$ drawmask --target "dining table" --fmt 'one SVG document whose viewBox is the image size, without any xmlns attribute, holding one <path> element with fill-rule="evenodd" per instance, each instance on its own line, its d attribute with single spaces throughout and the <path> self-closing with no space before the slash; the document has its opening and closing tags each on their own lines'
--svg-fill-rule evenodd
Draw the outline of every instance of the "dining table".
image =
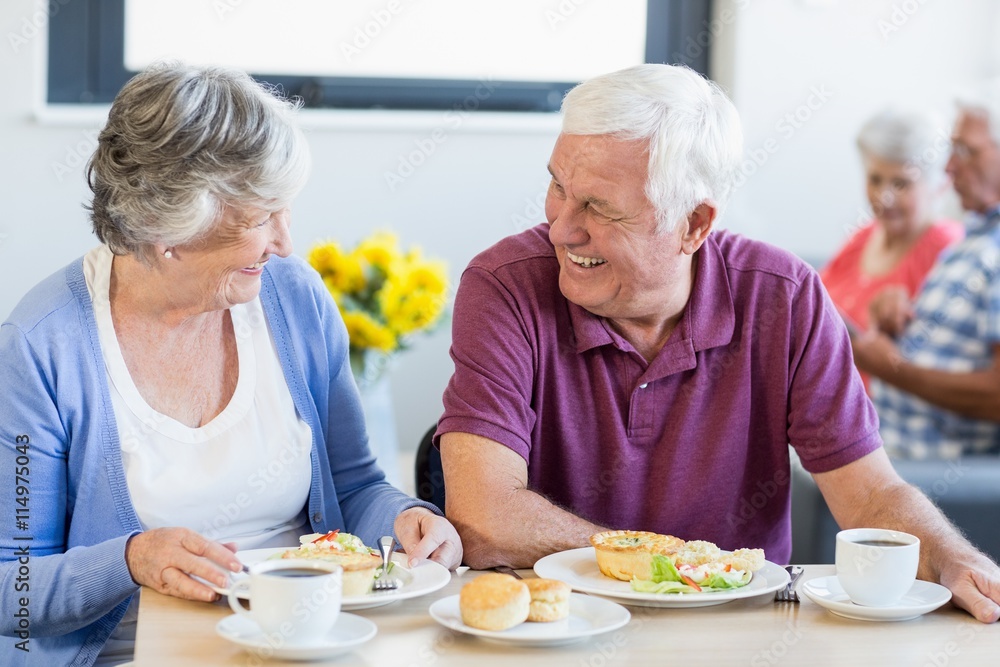
<svg viewBox="0 0 1000 667">
<path fill-rule="evenodd" d="M 984 625 L 950 603 L 911 620 L 893 621 L 856 620 L 836 615 L 800 594 L 800 602 L 775 602 L 773 593 L 702 607 L 662 608 L 625 605 L 632 617 L 624 626 L 560 646 L 526 646 L 471 635 L 440 625 L 428 612 L 434 602 L 457 595 L 464 585 L 484 572 L 460 568 L 443 588 L 423 596 L 394 602 L 385 606 L 350 612 L 374 622 L 378 632 L 372 639 L 335 658 L 309 663 L 283 661 L 256 650 L 247 650 L 217 635 L 215 625 L 233 613 L 224 598 L 212 604 L 173 598 L 147 588 L 141 590 L 134 659 L 137 667 L 302 665 L 309 664 L 434 667 L 566 665 L 592 667 L 621 664 L 640 665 L 748 665 L 758 667 L 778 665 L 901 666 L 935 667 L 1000 664 L 1000 624 Z M 834 575 L 834 565 L 805 565 L 797 589 L 811 580 Z M 532 570 L 516 570 L 523 579 L 535 576 Z"/>
</svg>

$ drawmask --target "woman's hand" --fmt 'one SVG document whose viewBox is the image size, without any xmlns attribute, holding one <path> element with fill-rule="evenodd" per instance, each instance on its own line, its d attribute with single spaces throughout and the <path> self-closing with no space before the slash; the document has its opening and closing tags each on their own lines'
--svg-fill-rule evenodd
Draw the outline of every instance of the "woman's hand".
<svg viewBox="0 0 1000 667">
<path fill-rule="evenodd" d="M 459 535 L 453 525 L 446 519 L 422 507 L 414 507 L 404 511 L 398 515 L 394 523 L 394 529 L 403 549 L 408 555 L 409 566 L 413 567 L 422 559 L 428 558 L 452 570 L 462 563 L 463 549 Z"/>
<path fill-rule="evenodd" d="M 882 290 L 869 302 L 869 317 L 871 326 L 893 338 L 899 336 L 914 315 L 913 309 L 906 289 L 898 285 L 893 285 Z"/>
<path fill-rule="evenodd" d="M 219 596 L 207 586 L 192 579 L 189 575 L 195 575 L 224 588 L 228 583 L 225 571 L 239 571 L 242 566 L 234 554 L 237 546 L 233 543 L 221 544 L 209 540 L 195 532 L 184 528 L 159 528 L 140 533 L 129 539 L 125 551 L 125 559 L 132 578 L 138 584 L 147 586 L 161 593 L 184 599 L 211 601 Z"/>
</svg>

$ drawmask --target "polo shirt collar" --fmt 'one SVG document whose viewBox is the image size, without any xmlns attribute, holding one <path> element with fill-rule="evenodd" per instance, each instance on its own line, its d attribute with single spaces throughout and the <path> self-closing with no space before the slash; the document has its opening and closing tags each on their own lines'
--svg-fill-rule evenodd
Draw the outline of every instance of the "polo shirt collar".
<svg viewBox="0 0 1000 667">
<path fill-rule="evenodd" d="M 724 259 L 713 232 L 697 252 L 698 264 L 690 297 L 681 318 L 658 358 L 667 348 L 671 348 L 671 356 L 676 356 L 676 346 L 686 347 L 690 354 L 692 369 L 694 352 L 725 345 L 731 342 L 735 329 L 735 311 Z M 581 353 L 599 346 L 613 344 L 622 349 L 633 350 L 631 346 L 609 327 L 604 319 L 571 302 L 567 302 L 577 352 Z"/>
</svg>

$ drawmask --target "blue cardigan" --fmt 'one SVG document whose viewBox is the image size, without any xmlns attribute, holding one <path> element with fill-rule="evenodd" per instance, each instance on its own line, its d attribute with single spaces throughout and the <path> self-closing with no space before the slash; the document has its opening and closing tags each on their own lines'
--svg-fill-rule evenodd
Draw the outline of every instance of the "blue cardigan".
<svg viewBox="0 0 1000 667">
<path fill-rule="evenodd" d="M 33 288 L 0 327 L 0 633 L 4 665 L 92 665 L 138 589 L 123 559 L 126 540 L 141 529 L 129 496 L 99 338 L 80 259 Z M 295 406 L 313 431 L 312 476 L 307 511 L 313 532 L 345 529 L 372 545 L 380 535 L 392 534 L 394 518 L 407 507 L 428 506 L 407 496 L 387 483 L 369 448 L 359 396 L 350 371 L 347 333 L 338 311 L 317 274 L 302 259 L 273 257 L 264 268 L 260 297 Z"/>
</svg>

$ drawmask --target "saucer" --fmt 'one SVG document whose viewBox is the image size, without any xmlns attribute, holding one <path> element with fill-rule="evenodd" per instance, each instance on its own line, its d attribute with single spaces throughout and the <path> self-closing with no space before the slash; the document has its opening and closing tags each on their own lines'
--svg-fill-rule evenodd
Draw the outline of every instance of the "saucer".
<svg viewBox="0 0 1000 667">
<path fill-rule="evenodd" d="M 809 599 L 837 615 L 852 619 L 874 621 L 901 621 L 913 619 L 940 607 L 949 601 L 952 596 L 951 591 L 941 585 L 921 580 L 915 581 L 912 587 L 897 604 L 887 607 L 870 607 L 858 605 L 852 602 L 841 586 L 836 576 L 827 576 L 808 580 L 802 586 L 802 590 Z"/>
<path fill-rule="evenodd" d="M 336 624 L 326 636 L 306 645 L 291 646 L 285 645 L 276 646 L 271 643 L 257 624 L 250 619 L 237 614 L 222 619 L 216 626 L 216 632 L 222 637 L 249 650 L 256 655 L 264 659 L 272 657 L 285 660 L 301 661 L 325 659 L 344 654 L 373 638 L 377 632 L 377 627 L 372 621 L 355 615 L 341 612 L 338 617 Z M 280 640 L 273 643 L 279 644 Z"/>
</svg>

